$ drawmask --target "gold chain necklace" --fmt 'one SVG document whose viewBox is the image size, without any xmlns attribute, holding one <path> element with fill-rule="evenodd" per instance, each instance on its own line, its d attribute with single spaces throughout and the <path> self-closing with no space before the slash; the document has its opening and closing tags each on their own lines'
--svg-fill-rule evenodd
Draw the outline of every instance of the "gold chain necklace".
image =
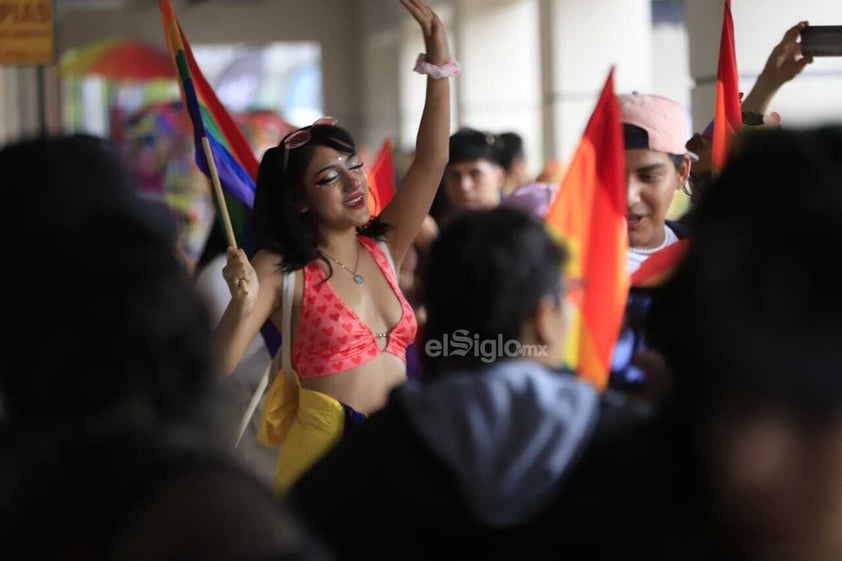
<svg viewBox="0 0 842 561">
<path fill-rule="evenodd" d="M 323 254 L 351 274 L 355 283 L 358 284 L 362 284 L 365 280 L 363 276 L 357 273 L 357 268 L 359 263 L 360 253 L 360 246 L 358 241 L 357 248 L 357 252 L 355 264 L 353 270 L 347 266 L 342 262 L 323 250 L 322 251 Z"/>
</svg>

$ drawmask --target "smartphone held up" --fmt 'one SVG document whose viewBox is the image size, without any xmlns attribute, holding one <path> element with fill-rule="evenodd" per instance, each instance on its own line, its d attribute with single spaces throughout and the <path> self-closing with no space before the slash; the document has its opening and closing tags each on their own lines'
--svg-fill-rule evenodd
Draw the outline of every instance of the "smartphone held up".
<svg viewBox="0 0 842 561">
<path fill-rule="evenodd" d="M 800 33 L 802 55 L 815 57 L 842 56 L 842 25 L 834 26 L 808 26 L 803 28 Z"/>
</svg>

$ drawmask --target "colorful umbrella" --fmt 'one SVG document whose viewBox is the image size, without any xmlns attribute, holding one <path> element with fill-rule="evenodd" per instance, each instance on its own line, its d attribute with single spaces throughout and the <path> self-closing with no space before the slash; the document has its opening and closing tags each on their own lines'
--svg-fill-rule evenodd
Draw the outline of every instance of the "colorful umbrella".
<svg viewBox="0 0 842 561">
<path fill-rule="evenodd" d="M 140 81 L 156 79 L 174 79 L 176 75 L 173 63 L 166 51 L 156 46 L 132 39 L 109 39 L 82 48 L 70 50 L 63 55 L 59 63 L 59 72 L 64 77 L 79 77 L 91 75 L 97 75 L 110 80 L 129 81 Z"/>
</svg>

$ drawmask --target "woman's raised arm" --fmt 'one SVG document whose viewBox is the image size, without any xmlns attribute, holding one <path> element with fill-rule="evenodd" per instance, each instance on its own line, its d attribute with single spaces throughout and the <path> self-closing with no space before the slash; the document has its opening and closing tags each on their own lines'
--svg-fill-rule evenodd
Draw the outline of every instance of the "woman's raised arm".
<svg viewBox="0 0 842 561">
<path fill-rule="evenodd" d="M 426 50 L 425 60 L 420 58 L 415 70 L 428 75 L 425 105 L 417 134 L 415 156 L 393 198 L 381 214 L 382 220 L 392 225 L 386 239 L 397 268 L 418 233 L 424 219 L 428 214 L 448 160 L 448 148 L 450 129 L 450 92 L 448 76 L 458 74 L 458 64 L 452 59 L 444 26 L 435 12 L 423 0 L 399 0 L 419 24 L 423 33 Z M 434 77 L 441 72 L 446 77 Z"/>
</svg>

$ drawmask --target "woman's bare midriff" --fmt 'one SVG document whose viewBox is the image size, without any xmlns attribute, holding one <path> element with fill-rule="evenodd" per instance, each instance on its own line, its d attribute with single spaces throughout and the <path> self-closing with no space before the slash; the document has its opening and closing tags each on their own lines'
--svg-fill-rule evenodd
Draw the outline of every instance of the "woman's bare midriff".
<svg viewBox="0 0 842 561">
<path fill-rule="evenodd" d="M 329 395 L 334 398 L 362 413 L 371 414 L 383 407 L 387 400 L 390 390 L 406 381 L 406 366 L 404 362 L 392 353 L 382 351 L 376 357 L 362 365 L 346 371 L 331 375 L 300 379 L 303 387 Z"/>
</svg>

